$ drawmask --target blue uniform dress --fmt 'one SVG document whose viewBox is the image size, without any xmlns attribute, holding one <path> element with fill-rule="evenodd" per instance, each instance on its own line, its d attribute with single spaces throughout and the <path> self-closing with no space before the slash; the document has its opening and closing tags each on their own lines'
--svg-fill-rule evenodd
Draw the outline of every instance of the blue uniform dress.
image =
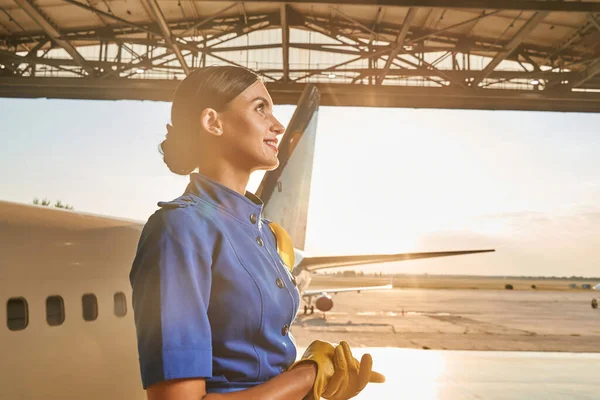
<svg viewBox="0 0 600 400">
<path fill-rule="evenodd" d="M 144 388 L 161 381 L 179 378 L 205 378 L 208 393 L 223 393 L 245 389 L 264 382 L 283 372 L 296 358 L 296 344 L 289 330 L 301 302 L 294 278 L 278 254 L 275 237 L 268 226 L 269 221 L 261 218 L 263 202 L 248 191 L 244 196 L 200 174 L 193 173 L 184 195 L 170 202 L 159 202 L 160 208 L 149 219 L 143 229 L 130 275 L 142 383 Z"/>
</svg>

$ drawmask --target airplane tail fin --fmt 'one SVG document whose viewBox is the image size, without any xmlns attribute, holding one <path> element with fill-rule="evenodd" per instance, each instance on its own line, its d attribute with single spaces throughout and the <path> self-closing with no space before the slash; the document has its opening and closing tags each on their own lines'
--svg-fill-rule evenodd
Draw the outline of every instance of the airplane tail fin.
<svg viewBox="0 0 600 400">
<path fill-rule="evenodd" d="M 265 174 L 255 194 L 262 199 L 264 203 L 263 211 L 266 218 L 281 225 L 289 234 L 295 248 L 303 250 L 305 245 L 308 209 L 312 175 L 320 95 L 317 87 L 308 83 L 300 98 L 299 102 L 280 144 L 278 156 L 280 161 L 278 168 Z"/>
<path fill-rule="evenodd" d="M 289 234 L 295 249 L 304 250 L 315 146 L 320 94 L 316 86 L 308 83 L 300 98 L 297 107 L 279 146 L 279 156 L 280 164 L 278 168 L 265 174 L 255 194 L 264 201 L 263 213 L 266 218 L 281 225 Z M 451 256 L 494 251 L 493 249 L 479 250 L 449 251 L 422 253 L 387 254 L 346 256 L 307 257 L 301 252 L 296 252 L 295 257 L 297 273 L 335 267 L 350 266 L 437 257 Z"/>
</svg>

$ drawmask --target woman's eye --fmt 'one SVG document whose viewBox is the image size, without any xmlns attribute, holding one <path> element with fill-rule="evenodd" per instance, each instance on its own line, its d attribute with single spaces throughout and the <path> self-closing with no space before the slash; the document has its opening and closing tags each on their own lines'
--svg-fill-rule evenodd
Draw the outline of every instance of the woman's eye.
<svg viewBox="0 0 600 400">
<path fill-rule="evenodd" d="M 262 113 L 263 111 L 264 113 L 265 105 L 264 103 L 260 103 L 256 108 L 257 111 Z"/>
</svg>

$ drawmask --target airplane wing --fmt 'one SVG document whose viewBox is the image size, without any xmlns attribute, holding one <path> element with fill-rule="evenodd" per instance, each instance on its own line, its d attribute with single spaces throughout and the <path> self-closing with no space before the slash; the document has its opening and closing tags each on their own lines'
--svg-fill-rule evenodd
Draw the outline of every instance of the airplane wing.
<svg viewBox="0 0 600 400">
<path fill-rule="evenodd" d="M 306 257 L 300 262 L 299 267 L 308 271 L 312 271 L 329 268 L 360 265 L 412 260 L 419 259 L 441 257 L 480 253 L 490 252 L 494 252 L 494 249 L 486 249 L 482 250 L 471 250 L 453 251 L 431 252 L 411 253 L 389 254 L 367 255 L 341 256 Z"/>
<path fill-rule="evenodd" d="M 322 289 L 308 290 L 303 293 L 303 297 L 307 296 L 309 297 L 325 293 L 330 294 L 334 294 L 344 292 L 357 292 L 373 290 L 388 290 L 393 288 L 392 283 L 387 285 L 380 286 L 362 287 L 348 288 L 326 289 Z"/>
</svg>

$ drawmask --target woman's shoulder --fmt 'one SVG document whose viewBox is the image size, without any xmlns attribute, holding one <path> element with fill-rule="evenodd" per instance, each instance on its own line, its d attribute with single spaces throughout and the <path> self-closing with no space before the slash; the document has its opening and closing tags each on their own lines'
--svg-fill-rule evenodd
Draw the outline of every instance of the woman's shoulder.
<svg viewBox="0 0 600 400">
<path fill-rule="evenodd" d="M 216 227 L 210 208 L 206 204 L 196 197 L 189 194 L 185 194 L 170 201 L 159 201 L 157 204 L 159 208 L 149 218 L 145 226 L 145 230 L 167 229 L 170 231 L 185 232 L 189 232 L 214 231 Z"/>
<path fill-rule="evenodd" d="M 156 204 L 160 207 L 158 211 L 163 210 L 167 210 L 184 209 L 188 208 L 193 205 L 198 205 L 199 199 L 194 196 L 190 194 L 184 194 L 170 201 L 160 201 Z"/>
</svg>

